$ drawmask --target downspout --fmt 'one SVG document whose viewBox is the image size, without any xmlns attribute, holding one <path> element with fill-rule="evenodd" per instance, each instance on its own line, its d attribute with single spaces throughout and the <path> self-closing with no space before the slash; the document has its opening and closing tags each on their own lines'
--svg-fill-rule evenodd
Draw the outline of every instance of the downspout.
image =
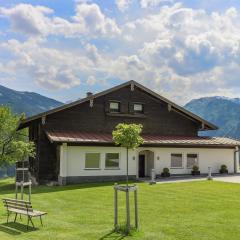
<svg viewBox="0 0 240 240">
<path fill-rule="evenodd" d="M 234 173 L 238 173 L 239 171 L 239 146 L 237 146 L 235 147 L 234 156 Z"/>
</svg>

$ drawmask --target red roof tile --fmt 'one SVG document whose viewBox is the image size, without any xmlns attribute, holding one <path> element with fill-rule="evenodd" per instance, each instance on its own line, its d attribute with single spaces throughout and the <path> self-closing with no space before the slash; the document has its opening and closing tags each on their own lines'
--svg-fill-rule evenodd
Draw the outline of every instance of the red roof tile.
<svg viewBox="0 0 240 240">
<path fill-rule="evenodd" d="M 183 146 L 187 145 L 206 146 L 230 146 L 232 147 L 240 145 L 240 141 L 234 140 L 229 138 L 221 137 L 204 137 L 196 136 L 198 137 L 172 136 L 146 135 L 143 135 L 144 140 L 144 144 L 149 145 L 178 145 Z M 113 143 L 112 134 L 96 133 L 88 133 L 72 131 L 55 131 L 49 130 L 45 132 L 51 142 L 56 142 L 79 143 Z"/>
</svg>

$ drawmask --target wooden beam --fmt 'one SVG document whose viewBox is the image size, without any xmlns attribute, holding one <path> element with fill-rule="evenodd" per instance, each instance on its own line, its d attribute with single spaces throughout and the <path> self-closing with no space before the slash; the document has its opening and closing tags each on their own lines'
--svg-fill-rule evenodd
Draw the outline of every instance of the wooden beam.
<svg viewBox="0 0 240 240">
<path fill-rule="evenodd" d="M 168 104 L 168 110 L 169 112 L 173 109 L 172 108 L 171 104 Z"/>
<path fill-rule="evenodd" d="M 134 83 L 131 83 L 131 91 L 134 91 Z"/>
<path fill-rule="evenodd" d="M 46 120 L 46 115 L 42 116 L 41 121 L 43 126 L 44 124 L 45 126 Z"/>
<path fill-rule="evenodd" d="M 92 109 L 93 105 L 93 99 L 90 99 L 90 106 Z"/>
</svg>

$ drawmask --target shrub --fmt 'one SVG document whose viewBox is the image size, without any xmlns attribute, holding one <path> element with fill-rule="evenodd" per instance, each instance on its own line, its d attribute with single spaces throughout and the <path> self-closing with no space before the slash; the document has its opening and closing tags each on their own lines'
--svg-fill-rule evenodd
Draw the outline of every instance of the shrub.
<svg viewBox="0 0 240 240">
<path fill-rule="evenodd" d="M 221 166 L 219 172 L 222 173 L 228 173 L 228 170 L 226 165 L 224 164 L 222 165 Z"/>
<path fill-rule="evenodd" d="M 199 171 L 199 167 L 197 165 L 193 165 L 192 170 L 195 172 Z"/>
<path fill-rule="evenodd" d="M 192 170 L 192 175 L 200 175 L 199 167 L 197 165 L 193 165 Z"/>
<path fill-rule="evenodd" d="M 222 171 L 223 170 L 227 170 L 227 166 L 224 164 L 222 165 L 221 166 Z"/>
<path fill-rule="evenodd" d="M 163 170 L 161 174 L 161 177 L 170 177 L 169 168 L 163 168 Z"/>
<path fill-rule="evenodd" d="M 163 173 L 169 173 L 169 168 L 163 168 Z"/>
</svg>

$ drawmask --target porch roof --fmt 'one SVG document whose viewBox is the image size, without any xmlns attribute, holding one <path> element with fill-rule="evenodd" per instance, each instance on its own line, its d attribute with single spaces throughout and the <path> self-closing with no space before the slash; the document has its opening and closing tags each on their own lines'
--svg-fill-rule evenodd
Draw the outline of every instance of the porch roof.
<svg viewBox="0 0 240 240">
<path fill-rule="evenodd" d="M 231 147 L 240 146 L 240 141 L 224 137 L 216 137 L 198 136 L 194 137 L 190 136 L 171 136 L 149 135 L 142 135 L 144 141 L 144 145 L 149 145 L 156 146 L 160 145 L 165 146 L 194 146 L 199 147 L 197 146 L 208 147 Z M 91 133 L 72 131 L 67 131 L 45 130 L 47 136 L 51 142 L 66 143 L 70 143 L 75 144 L 73 143 L 94 144 L 114 144 L 111 134 L 99 133 Z"/>
</svg>

